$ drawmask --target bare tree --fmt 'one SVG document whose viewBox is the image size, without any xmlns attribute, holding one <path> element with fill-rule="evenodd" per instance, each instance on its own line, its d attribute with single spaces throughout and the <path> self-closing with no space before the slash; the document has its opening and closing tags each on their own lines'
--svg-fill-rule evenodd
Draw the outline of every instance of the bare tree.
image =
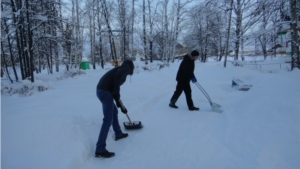
<svg viewBox="0 0 300 169">
<path fill-rule="evenodd" d="M 159 3 L 153 4 L 155 3 L 151 0 L 148 0 L 148 17 L 149 33 L 148 37 L 149 47 L 149 56 L 150 62 L 153 62 L 154 49 L 154 45 L 155 39 L 158 35 L 159 34 L 159 30 L 158 32 L 154 30 L 155 22 L 155 16 L 157 16 L 157 9 L 159 5 Z"/>
<path fill-rule="evenodd" d="M 275 6 L 274 5 L 274 3 L 269 1 L 259 1 L 257 6 L 256 13 L 261 15 L 261 20 L 260 31 L 261 33 L 257 36 L 259 41 L 260 42 L 264 57 L 266 60 L 267 54 L 267 47 L 268 43 L 272 40 L 271 35 L 272 37 L 272 31 L 268 30 L 268 26 L 270 22 L 272 14 L 271 16 L 271 14 L 273 11 L 271 7 Z"/>
<path fill-rule="evenodd" d="M 174 3 L 175 9 L 176 10 L 175 15 L 176 20 L 175 18 L 174 28 L 174 32 L 171 39 L 172 46 L 170 54 L 172 58 L 171 58 L 173 63 L 174 61 L 175 54 L 176 48 L 177 43 L 178 45 L 178 38 L 181 28 L 180 30 L 180 25 L 184 19 L 184 14 L 188 11 L 184 8 L 190 3 L 194 1 L 192 0 L 184 0 L 186 1 L 177 0 L 177 3 Z"/>
<path fill-rule="evenodd" d="M 127 5 L 124 0 L 117 0 L 118 4 L 119 8 L 118 7 L 119 17 L 119 21 L 121 29 L 121 37 L 120 41 L 121 51 L 117 51 L 120 52 L 120 56 L 121 60 L 125 60 L 123 59 L 127 58 L 128 54 L 126 46 L 128 40 L 126 35 L 128 31 L 126 29 L 126 19 L 127 21 L 126 13 L 127 15 L 126 9 L 126 5 Z"/>
<path fill-rule="evenodd" d="M 237 0 L 236 3 L 233 4 L 233 12 L 234 10 L 236 16 L 235 19 L 234 23 L 235 25 L 235 50 L 234 48 L 235 54 L 235 60 L 239 60 L 238 59 L 240 47 L 241 45 L 243 49 L 244 39 L 244 35 L 247 30 L 253 26 L 253 24 L 259 20 L 259 15 L 256 15 L 256 11 L 253 10 L 255 6 L 255 2 L 254 2 L 250 0 Z"/>
<path fill-rule="evenodd" d="M 224 17 L 224 14 L 230 9 L 227 4 L 221 3 L 218 1 L 209 1 L 201 4 L 193 8 L 192 9 L 189 16 L 189 23 L 193 23 L 189 29 L 192 32 L 188 36 L 186 40 L 186 44 L 190 47 L 190 50 L 195 48 L 199 50 L 202 62 L 206 61 L 207 57 L 220 55 L 219 61 L 224 53 L 226 45 L 226 42 L 224 37 L 228 37 L 228 45 L 229 43 L 229 36 L 227 36 L 227 33 L 230 35 L 230 27 L 227 32 L 225 28 L 224 29 L 224 25 L 228 24 L 230 26 L 232 25 L 228 23 L 227 17 Z"/>
<path fill-rule="evenodd" d="M 101 3 L 103 11 L 104 18 L 106 22 L 106 25 L 108 29 L 109 37 L 110 46 L 112 58 L 113 62 L 114 60 L 115 66 L 119 65 L 117 63 L 117 58 L 115 45 L 113 37 L 113 35 L 109 20 L 108 16 L 108 12 L 106 2 L 106 0 L 102 0 L 104 1 L 101 1 Z"/>
</svg>

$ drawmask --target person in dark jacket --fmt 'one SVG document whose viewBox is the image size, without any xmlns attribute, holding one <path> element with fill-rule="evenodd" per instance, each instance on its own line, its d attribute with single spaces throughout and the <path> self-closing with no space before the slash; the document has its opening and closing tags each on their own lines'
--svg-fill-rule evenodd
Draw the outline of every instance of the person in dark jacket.
<svg viewBox="0 0 300 169">
<path fill-rule="evenodd" d="M 125 138 L 129 135 L 127 133 L 123 133 L 120 127 L 118 119 L 118 111 L 117 107 L 120 108 L 123 113 L 126 114 L 127 110 L 120 100 L 120 87 L 126 80 L 127 75 L 133 75 L 134 65 L 131 60 L 125 60 L 121 66 L 112 69 L 103 75 L 101 79 L 99 80 L 96 93 L 98 98 L 101 102 L 104 116 L 102 125 L 96 146 L 95 157 L 99 157 L 108 158 L 113 157 L 116 153 L 110 152 L 106 149 L 106 141 L 110 126 L 112 125 L 113 129 L 115 133 L 115 141 L 120 139 Z M 116 104 L 115 106 L 114 99 Z"/>
<path fill-rule="evenodd" d="M 199 54 L 199 52 L 195 50 L 189 54 L 185 55 L 179 67 L 176 78 L 177 82 L 176 90 L 175 91 L 170 101 L 170 102 L 169 106 L 173 108 L 179 108 L 175 104 L 178 99 L 183 91 L 184 91 L 186 98 L 187 103 L 189 110 L 194 111 L 196 111 L 200 109 L 196 107 L 195 107 L 192 100 L 190 81 L 194 82 L 193 83 L 197 82 L 197 79 L 195 78 L 194 71 L 195 64 L 194 61 L 198 58 Z"/>
</svg>

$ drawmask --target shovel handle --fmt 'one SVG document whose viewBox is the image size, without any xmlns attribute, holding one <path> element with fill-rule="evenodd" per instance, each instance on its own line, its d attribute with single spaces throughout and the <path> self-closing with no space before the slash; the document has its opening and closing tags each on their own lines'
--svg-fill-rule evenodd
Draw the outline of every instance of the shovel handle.
<svg viewBox="0 0 300 169">
<path fill-rule="evenodd" d="M 122 101 L 120 99 L 119 102 L 122 108 L 125 109 L 125 108 Z M 126 115 L 130 123 L 131 125 L 132 123 L 132 122 L 130 118 L 126 112 Z"/>
<path fill-rule="evenodd" d="M 130 123 L 131 125 L 132 123 L 132 122 L 127 113 L 126 114 L 126 115 Z"/>
</svg>

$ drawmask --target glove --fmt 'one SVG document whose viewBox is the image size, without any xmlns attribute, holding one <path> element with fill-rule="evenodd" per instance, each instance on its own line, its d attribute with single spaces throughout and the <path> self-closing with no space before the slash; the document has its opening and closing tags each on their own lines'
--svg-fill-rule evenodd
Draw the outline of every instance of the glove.
<svg viewBox="0 0 300 169">
<path fill-rule="evenodd" d="M 125 114 L 127 114 L 127 110 L 124 106 L 124 105 L 119 108 L 121 108 L 121 112 Z"/>
<path fill-rule="evenodd" d="M 113 96 L 116 103 L 116 106 L 121 109 L 121 112 L 125 114 L 127 114 L 127 110 L 120 99 L 120 95 L 114 94 Z"/>
<path fill-rule="evenodd" d="M 120 100 L 119 102 L 120 98 L 120 95 L 116 94 L 114 94 L 113 97 L 116 103 L 116 105 L 119 109 L 121 107 Z"/>
<path fill-rule="evenodd" d="M 191 77 L 191 81 L 194 83 L 198 81 L 197 80 L 194 76 L 192 79 Z"/>
<path fill-rule="evenodd" d="M 127 114 L 127 110 L 120 99 L 119 100 L 120 108 L 122 113 Z"/>
</svg>

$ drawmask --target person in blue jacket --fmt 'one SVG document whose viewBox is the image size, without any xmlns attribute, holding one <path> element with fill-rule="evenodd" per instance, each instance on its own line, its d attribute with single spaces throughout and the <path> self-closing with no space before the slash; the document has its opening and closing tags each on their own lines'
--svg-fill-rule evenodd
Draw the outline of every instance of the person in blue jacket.
<svg viewBox="0 0 300 169">
<path fill-rule="evenodd" d="M 109 152 L 106 148 L 106 141 L 110 126 L 112 125 L 113 129 L 115 133 L 115 142 L 120 139 L 125 138 L 129 135 L 127 133 L 123 133 L 120 127 L 118 119 L 118 111 L 117 107 L 120 108 L 123 113 L 126 114 L 127 110 L 122 103 L 120 99 L 120 87 L 126 80 L 127 75 L 133 75 L 134 65 L 131 60 L 125 60 L 121 66 L 112 69 L 103 75 L 101 79 L 99 80 L 96 93 L 98 98 L 101 102 L 104 116 L 102 125 L 96 146 L 95 157 L 110 158 L 116 154 L 112 152 Z M 115 104 L 114 102 L 115 99 Z"/>
<path fill-rule="evenodd" d="M 185 55 L 179 67 L 176 78 L 177 84 L 176 89 L 170 101 L 169 106 L 173 108 L 179 108 L 175 104 L 178 99 L 183 91 L 184 91 L 186 98 L 186 100 L 189 110 L 193 111 L 197 111 L 200 109 L 196 107 L 195 107 L 193 103 L 192 97 L 192 93 L 190 83 L 191 80 L 193 83 L 197 82 L 197 80 L 194 74 L 195 63 L 193 62 L 198 59 L 199 53 L 199 52 L 195 50 L 194 50 L 189 54 Z"/>
</svg>

